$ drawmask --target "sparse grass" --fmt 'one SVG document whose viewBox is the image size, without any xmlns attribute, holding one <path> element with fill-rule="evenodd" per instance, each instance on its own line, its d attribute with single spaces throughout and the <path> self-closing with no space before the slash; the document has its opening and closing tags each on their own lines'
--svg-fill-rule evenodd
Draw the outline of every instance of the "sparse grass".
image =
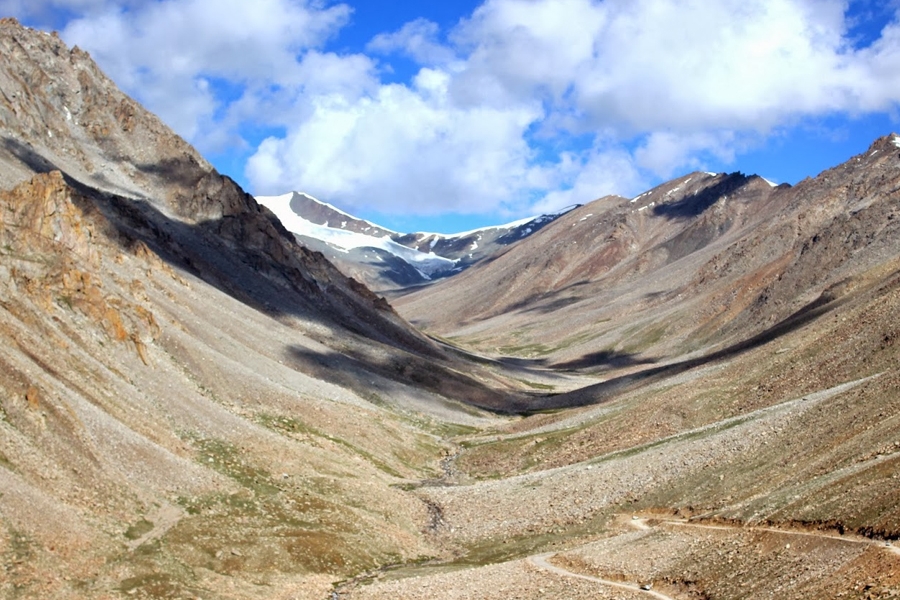
<svg viewBox="0 0 900 600">
<path fill-rule="evenodd" d="M 630 328 L 624 332 L 623 337 L 625 342 L 621 352 L 636 354 L 646 350 L 662 340 L 668 328 L 667 323 L 646 326 L 639 326 Z M 638 331 L 641 334 L 637 335 Z"/>
<path fill-rule="evenodd" d="M 511 468 L 516 471 L 525 471 L 541 466 L 544 454 L 562 447 L 569 436 L 584 429 L 586 425 L 573 428 L 568 428 L 550 432 L 526 435 L 504 440 L 468 440 L 461 445 L 468 451 L 462 455 L 457 466 L 473 478 L 488 480 L 498 479 L 508 476 Z"/>
<path fill-rule="evenodd" d="M 136 540 L 153 530 L 154 524 L 146 519 L 142 519 L 127 529 L 124 535 L 128 540 Z"/>
<path fill-rule="evenodd" d="M 276 496 L 255 496 L 249 493 L 226 495 L 217 494 L 195 499 L 184 499 L 191 513 L 164 536 L 166 550 L 183 563 L 201 567 L 226 575 L 238 573 L 251 574 L 258 578 L 275 573 L 329 573 L 346 576 L 391 560 L 391 549 L 377 540 L 367 543 L 359 536 L 361 525 L 355 512 L 347 507 L 336 492 L 313 493 L 296 491 L 286 491 Z"/>
<path fill-rule="evenodd" d="M 548 390 L 553 390 L 557 387 L 553 385 L 534 382 L 522 379 L 516 379 L 520 382 L 529 387 L 533 389 Z"/>
<path fill-rule="evenodd" d="M 498 353 L 502 355 L 524 357 L 545 356 L 553 352 L 554 348 L 543 344 L 536 343 L 514 346 L 502 346 L 497 349 Z"/>
<path fill-rule="evenodd" d="M 188 436 L 187 440 L 192 443 L 198 453 L 197 458 L 198 462 L 219 472 L 231 478 L 241 485 L 257 494 L 270 495 L 278 492 L 279 488 L 271 483 L 271 475 L 266 470 L 253 466 L 242 459 L 240 450 L 232 443 L 219 439 Z"/>
<path fill-rule="evenodd" d="M 0 453 L 0 467 L 3 467 L 11 471 L 15 471 L 15 467 L 11 461 L 2 453 Z"/>
<path fill-rule="evenodd" d="M 62 307 L 67 308 L 70 310 L 74 310 L 73 301 L 71 296 L 65 295 L 57 297 L 57 304 Z"/>
<path fill-rule="evenodd" d="M 9 545 L 8 555 L 14 560 L 8 561 L 4 561 L 7 565 L 19 561 L 23 562 L 32 560 L 34 557 L 34 552 L 35 544 L 31 537 L 21 531 L 15 530 L 10 530 Z"/>
<path fill-rule="evenodd" d="M 610 516 L 615 513 L 610 510 L 609 514 L 599 513 L 591 519 L 584 522 L 567 526 L 561 526 L 553 531 L 505 537 L 499 540 L 495 539 L 484 540 L 470 544 L 463 555 L 453 561 L 436 564 L 412 565 L 386 573 L 384 579 L 395 579 L 464 569 L 509 561 L 523 558 L 550 548 L 560 549 L 573 544 L 573 540 L 584 542 L 604 534 L 607 530 Z"/>
<path fill-rule="evenodd" d="M 598 336 L 598 332 L 592 331 L 585 331 L 565 338 L 554 344 L 535 343 L 515 345 L 510 344 L 497 348 L 497 352 L 501 355 L 523 357 L 547 356 L 580 344 L 582 344 Z M 520 330 L 512 334 L 513 339 L 518 339 L 527 333 L 523 330 Z"/>
<path fill-rule="evenodd" d="M 267 414 L 258 414 L 257 418 L 258 422 L 268 428 L 289 435 L 301 434 L 327 440 L 342 446 L 361 457 L 380 470 L 392 476 L 400 478 L 402 475 L 381 459 L 341 438 L 323 433 L 315 428 L 293 418 Z"/>
</svg>

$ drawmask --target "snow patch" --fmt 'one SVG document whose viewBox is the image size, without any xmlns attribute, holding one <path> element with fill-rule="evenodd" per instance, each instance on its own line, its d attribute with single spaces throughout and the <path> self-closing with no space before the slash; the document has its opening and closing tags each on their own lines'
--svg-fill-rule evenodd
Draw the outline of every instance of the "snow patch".
<svg viewBox="0 0 900 600">
<path fill-rule="evenodd" d="M 402 259 L 415 267 L 426 278 L 438 272 L 447 270 L 455 266 L 457 261 L 438 256 L 432 252 L 426 253 L 404 246 L 388 238 L 375 237 L 342 229 L 333 228 L 326 225 L 318 225 L 300 217 L 289 208 L 294 193 L 268 197 L 262 196 L 255 198 L 260 204 L 270 209 L 287 229 L 296 234 L 320 240 L 345 253 L 354 248 L 370 248 L 381 249 Z"/>
<path fill-rule="evenodd" d="M 665 197 L 667 197 L 678 191 L 682 188 L 682 186 L 678 186 L 669 191 L 665 194 Z"/>
<path fill-rule="evenodd" d="M 763 181 L 764 181 L 772 187 L 777 187 L 778 184 L 775 183 L 763 177 L 762 176 Z"/>
<path fill-rule="evenodd" d="M 580 221 L 579 222 L 587 220 L 588 218 L 593 216 L 593 213 L 587 215 L 578 220 Z"/>
</svg>

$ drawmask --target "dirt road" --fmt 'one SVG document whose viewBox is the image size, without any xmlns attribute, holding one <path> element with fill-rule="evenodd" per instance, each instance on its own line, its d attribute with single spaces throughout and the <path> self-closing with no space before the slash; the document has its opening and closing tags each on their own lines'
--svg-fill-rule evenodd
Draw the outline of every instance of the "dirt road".
<svg viewBox="0 0 900 600">
<path fill-rule="evenodd" d="M 556 553 L 546 553 L 529 557 L 528 561 L 535 566 L 561 576 L 575 578 L 594 582 L 606 586 L 637 592 L 662 600 L 675 600 L 674 598 L 649 589 L 645 589 L 638 585 L 614 581 L 577 573 L 556 566 L 547 561 L 548 559 L 556 555 Z"/>
</svg>

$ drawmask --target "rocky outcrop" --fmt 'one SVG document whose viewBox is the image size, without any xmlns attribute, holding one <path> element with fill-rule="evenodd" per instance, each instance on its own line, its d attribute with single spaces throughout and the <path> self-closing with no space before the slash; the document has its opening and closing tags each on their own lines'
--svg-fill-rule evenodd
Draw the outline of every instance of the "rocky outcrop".
<svg viewBox="0 0 900 600">
<path fill-rule="evenodd" d="M 3 281 L 13 292 L 24 295 L 49 312 L 52 305 L 62 305 L 81 314 L 105 333 L 108 339 L 121 343 L 130 342 L 146 363 L 145 344 L 153 341 L 159 334 L 159 328 L 152 311 L 133 300 L 141 296 L 142 283 L 137 279 L 129 284 L 130 297 L 107 289 L 116 287 L 104 283 L 104 262 L 117 253 L 116 244 L 107 237 L 113 230 L 91 201 L 68 185 L 59 171 L 39 175 L 8 192 L 0 192 L 0 245 L 6 258 L 0 271 Z"/>
</svg>

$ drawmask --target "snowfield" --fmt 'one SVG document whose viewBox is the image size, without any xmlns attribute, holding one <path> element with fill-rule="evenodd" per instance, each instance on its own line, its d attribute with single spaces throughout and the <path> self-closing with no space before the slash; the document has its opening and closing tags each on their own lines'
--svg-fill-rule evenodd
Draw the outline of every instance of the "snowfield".
<svg viewBox="0 0 900 600">
<path fill-rule="evenodd" d="M 401 245 L 388 238 L 379 238 L 341 229 L 315 224 L 299 216 L 291 210 L 290 203 L 293 197 L 293 192 L 278 196 L 256 196 L 257 202 L 271 210 L 286 228 L 293 233 L 321 240 L 344 252 L 358 248 L 374 248 L 383 250 L 404 260 L 413 266 L 428 278 L 436 273 L 453 269 L 457 262 L 437 255 L 432 252 L 426 253 Z"/>
</svg>

